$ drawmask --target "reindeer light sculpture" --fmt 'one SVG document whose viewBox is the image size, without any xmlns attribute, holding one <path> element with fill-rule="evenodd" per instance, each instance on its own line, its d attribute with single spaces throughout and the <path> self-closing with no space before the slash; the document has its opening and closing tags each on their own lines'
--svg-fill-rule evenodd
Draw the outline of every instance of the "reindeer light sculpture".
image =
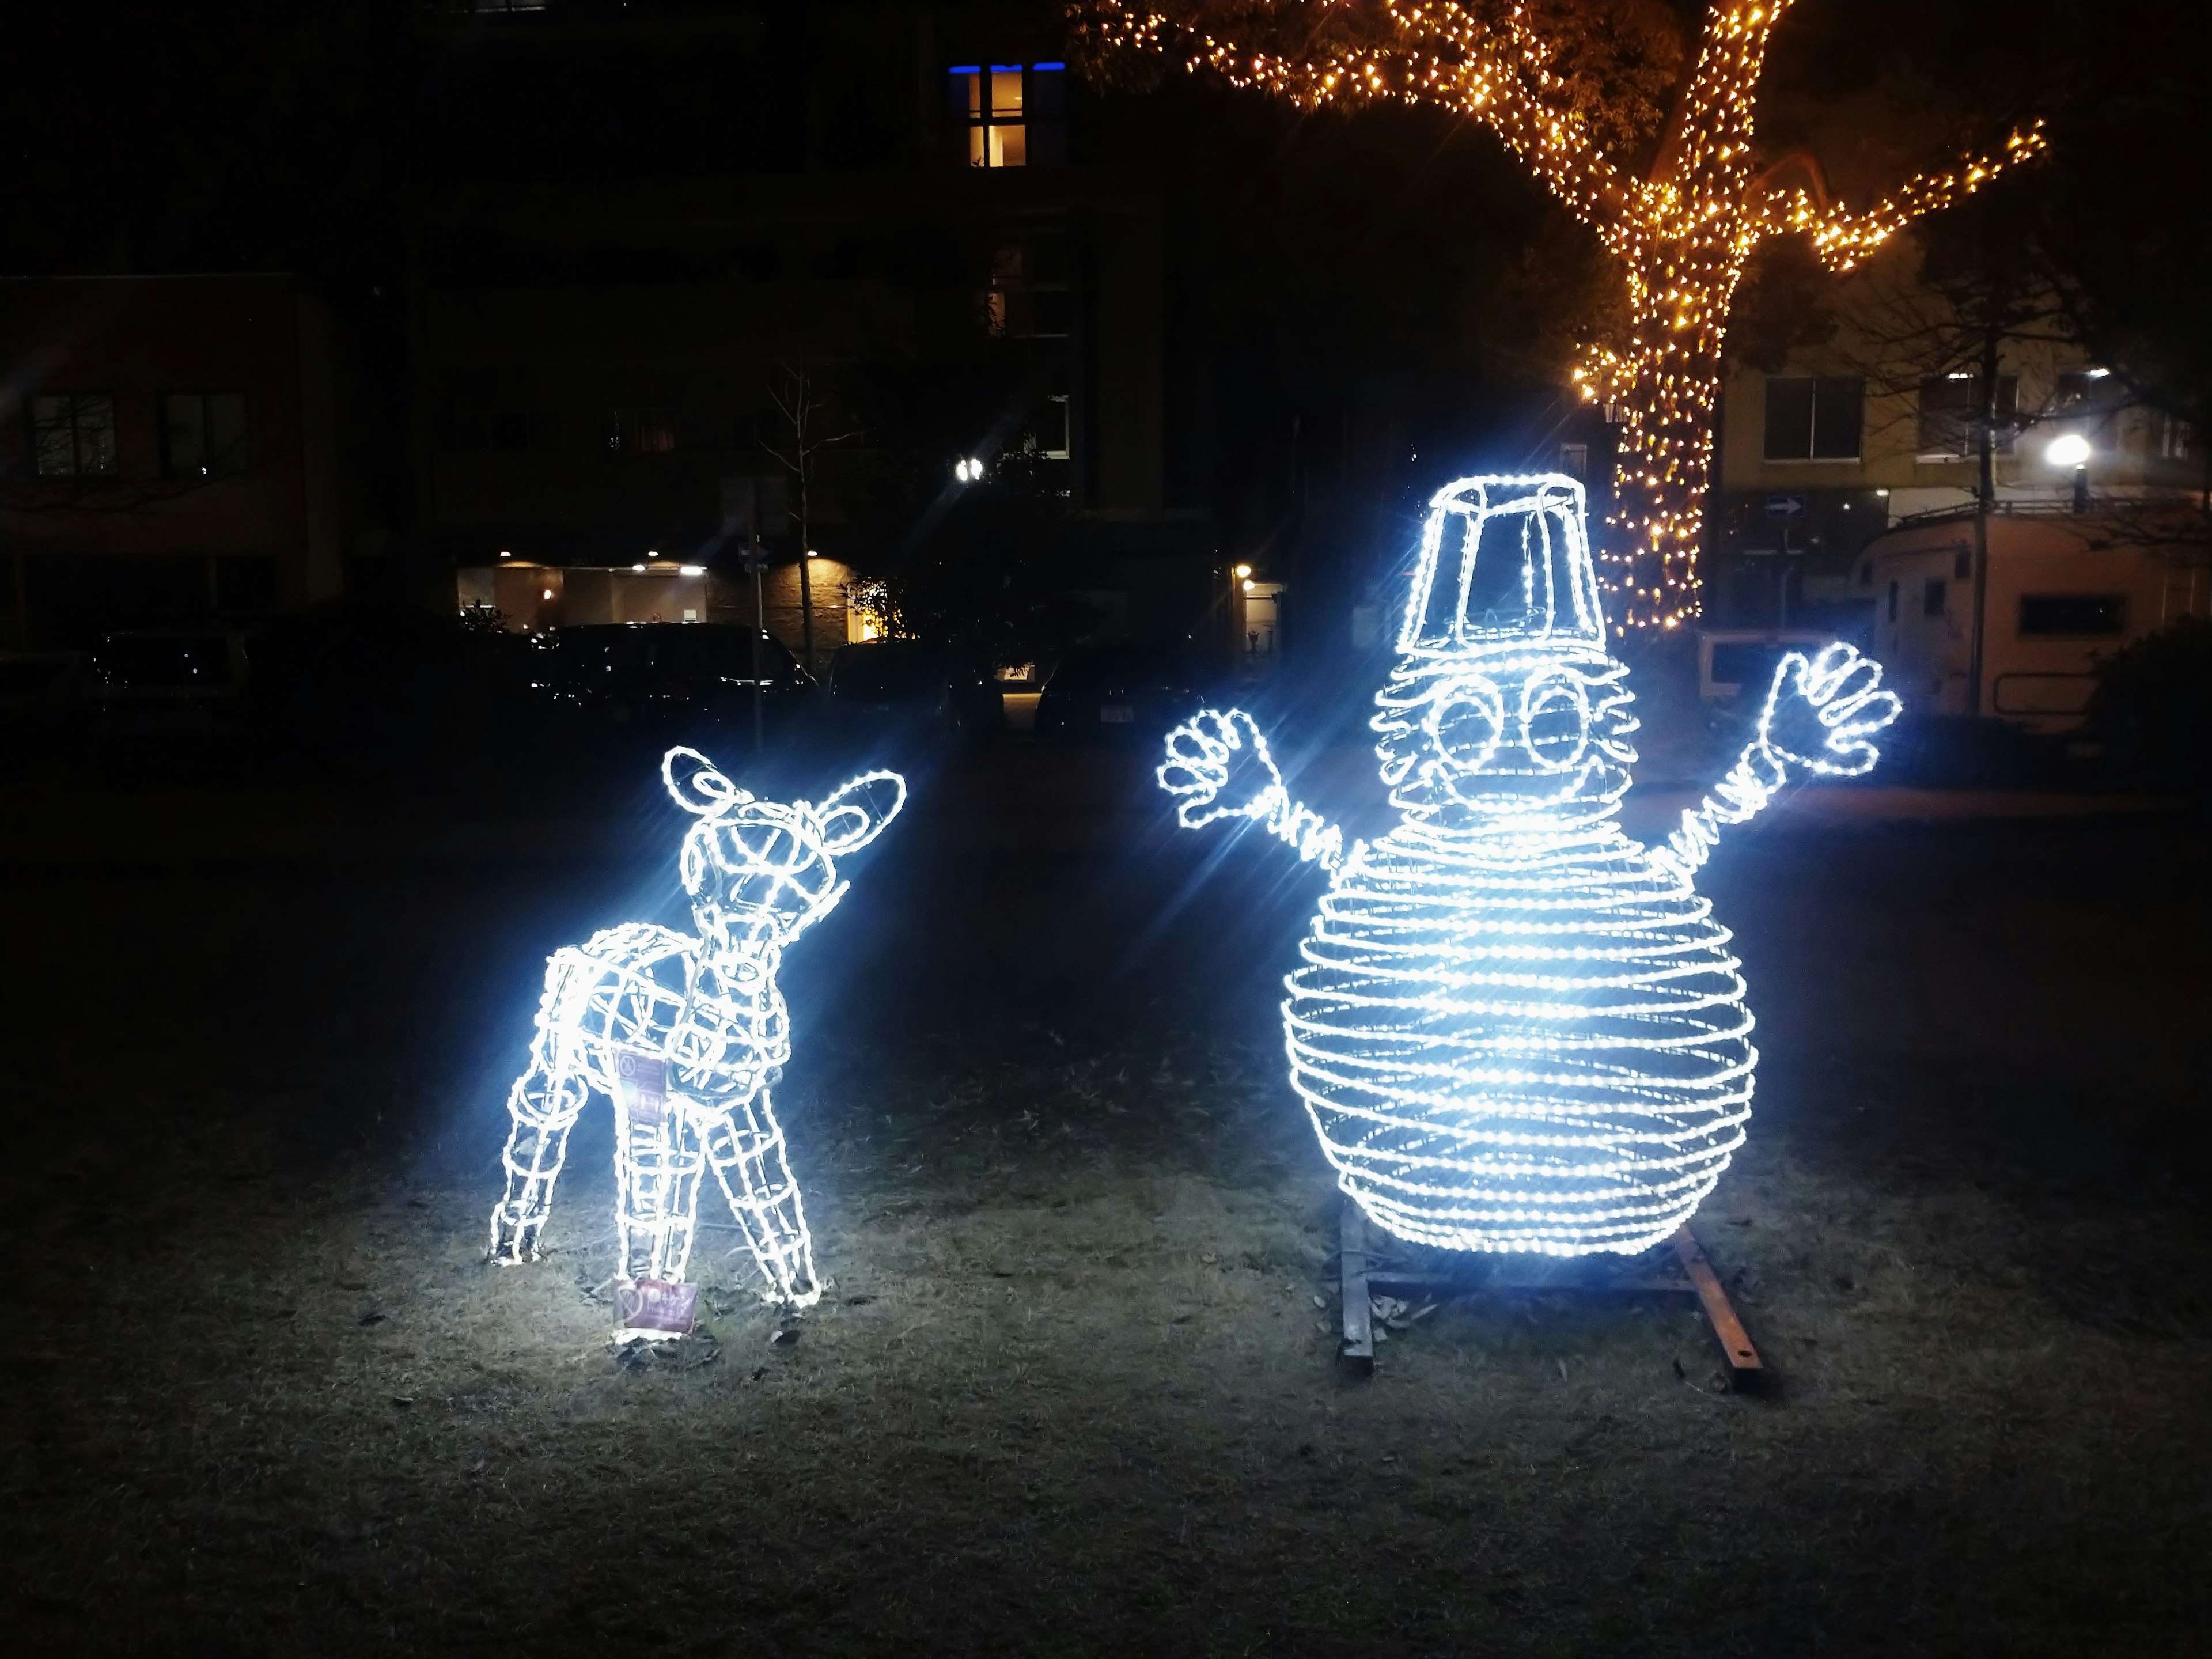
<svg viewBox="0 0 2212 1659">
<path fill-rule="evenodd" d="M 766 802 L 736 785 L 696 750 L 677 746 L 662 761 L 663 782 L 678 805 L 697 817 L 683 841 L 678 869 L 699 933 L 696 938 L 646 922 L 610 927 L 550 958 L 528 1066 L 510 1091 L 505 1194 L 490 1217 L 491 1255 L 506 1264 L 535 1258 L 574 1123 L 594 1092 L 609 1097 L 616 1111 L 618 1276 L 625 1281 L 625 1334 L 652 1335 L 689 1328 L 689 1289 L 679 1322 L 656 1318 L 684 1278 L 694 1237 L 701 1176 L 714 1172 L 775 1300 L 795 1309 L 819 1299 L 811 1237 L 769 1091 L 791 1054 L 788 1011 L 776 979 L 784 950 L 844 896 L 835 860 L 870 843 L 904 805 L 904 781 L 881 770 L 854 778 L 820 804 Z"/>
<path fill-rule="evenodd" d="M 1249 716 L 1208 710 L 1170 733 L 1158 778 L 1187 828 L 1237 817 L 1261 824 L 1332 875 L 1282 1004 L 1291 1079 L 1344 1190 L 1382 1228 L 1408 1241 L 1465 1250 L 1633 1255 L 1666 1238 L 1704 1200 L 1745 1135 L 1757 1057 L 1738 957 L 1693 881 L 1723 826 L 1748 820 L 1793 774 L 1857 775 L 1877 762 L 1870 738 L 1899 713 L 1877 665 L 1844 644 L 1781 658 L 1751 741 L 1718 785 L 1662 846 L 1638 845 L 1616 823 L 1635 756 L 1626 665 L 1610 656 L 1577 482 L 1552 476 L 1460 479 L 1432 498 L 1395 665 L 1370 723 L 1398 825 L 1375 843 L 1353 842 L 1292 798 Z"/>
</svg>

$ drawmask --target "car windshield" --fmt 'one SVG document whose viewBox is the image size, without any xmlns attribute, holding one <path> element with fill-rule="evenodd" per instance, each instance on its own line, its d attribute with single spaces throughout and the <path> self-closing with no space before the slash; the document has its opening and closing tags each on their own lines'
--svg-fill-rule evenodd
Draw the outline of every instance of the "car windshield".
<svg viewBox="0 0 2212 1659">
<path fill-rule="evenodd" d="M 842 696 L 890 696 L 933 690 L 944 675 L 945 659 L 941 648 L 918 641 L 900 641 L 849 646 L 841 651 L 832 664 L 832 691 Z"/>
<path fill-rule="evenodd" d="M 1193 678 L 1181 653 L 1170 650 L 1150 650 L 1136 647 L 1114 647 L 1070 657 L 1055 673 L 1052 684 L 1065 691 L 1135 687 L 1185 689 Z"/>
</svg>

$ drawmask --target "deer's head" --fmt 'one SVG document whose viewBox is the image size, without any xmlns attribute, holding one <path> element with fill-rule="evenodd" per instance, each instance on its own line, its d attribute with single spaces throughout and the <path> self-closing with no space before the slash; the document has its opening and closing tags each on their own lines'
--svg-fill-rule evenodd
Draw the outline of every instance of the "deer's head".
<svg viewBox="0 0 2212 1659">
<path fill-rule="evenodd" d="M 847 889 L 837 875 L 836 859 L 870 843 L 902 807 L 906 795 L 902 778 L 878 770 L 854 778 L 818 805 L 803 800 L 785 804 L 758 799 L 726 777 L 701 753 L 682 745 L 667 751 L 661 770 L 671 798 L 698 819 L 684 837 L 678 870 L 702 937 L 715 951 L 754 957 L 775 953 L 834 908 Z"/>
</svg>

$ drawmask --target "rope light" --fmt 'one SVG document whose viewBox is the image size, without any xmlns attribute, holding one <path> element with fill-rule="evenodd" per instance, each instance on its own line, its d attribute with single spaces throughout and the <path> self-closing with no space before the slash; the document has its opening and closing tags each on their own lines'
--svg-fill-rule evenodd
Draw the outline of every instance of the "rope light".
<svg viewBox="0 0 2212 1659">
<path fill-rule="evenodd" d="M 1830 270 L 1850 271 L 1914 218 L 1953 204 L 2045 148 L 2040 122 L 2014 131 L 2002 149 L 1908 180 L 1863 211 L 1829 203 L 1819 185 L 1781 187 L 1754 169 L 1756 87 L 1771 33 L 1793 0 L 1717 0 L 1708 7 L 1696 59 L 1655 161 L 1642 178 L 1620 165 L 1568 100 L 1568 81 L 1553 69 L 1562 54 L 1534 27 L 1528 3 L 1479 8 L 1454 0 L 1309 0 L 1152 7 L 1097 0 L 1084 8 L 1104 52 L 1153 52 L 1308 108 L 1386 101 L 1435 106 L 1486 125 L 1571 213 L 1597 233 L 1626 283 L 1630 332 L 1621 349 L 1589 342 L 1571 379 L 1583 401 L 1609 404 L 1621 417 L 1604 574 L 1624 626 L 1677 628 L 1700 614 L 1698 557 L 1728 310 L 1749 258 L 1765 238 L 1803 234 Z M 1302 54 L 1276 54 L 1213 32 L 1224 17 L 1258 23 L 1296 15 L 1309 39 Z"/>
<path fill-rule="evenodd" d="M 696 750 L 678 746 L 663 757 L 662 781 L 678 805 L 697 817 L 682 841 L 678 868 L 699 933 L 695 937 L 645 922 L 615 926 L 550 958 L 528 1066 L 510 1091 L 506 1193 L 490 1216 L 491 1255 L 504 1263 L 535 1259 L 574 1121 L 594 1093 L 608 1098 L 616 1113 L 618 1275 L 627 1286 L 659 1293 L 681 1285 L 693 1241 L 702 1174 L 713 1171 L 775 1300 L 805 1307 L 821 1295 L 799 1190 L 790 1171 L 769 1090 L 791 1054 L 788 1011 L 776 979 L 784 949 L 835 907 L 847 890 L 835 860 L 871 842 L 904 805 L 905 784 L 896 774 L 877 770 L 853 779 L 820 804 L 763 801 L 732 781 Z M 668 1322 L 647 1318 L 631 1334 L 662 1334 Z M 668 1298 L 650 1294 L 623 1300 L 648 1307 Z"/>
<path fill-rule="evenodd" d="M 1261 733 L 1246 714 L 1207 710 L 1170 733 L 1157 777 L 1190 828 L 1235 817 L 1259 823 L 1332 873 L 1282 1004 L 1291 1078 L 1344 1191 L 1398 1237 L 1452 1249 L 1571 1255 L 1648 1249 L 1693 1213 L 1745 1138 L 1757 1057 L 1739 959 L 1692 880 L 1724 826 L 1748 820 L 1793 774 L 1858 775 L 1876 763 L 1872 738 L 1899 712 L 1875 665 L 1846 645 L 1783 657 L 1742 755 L 1664 846 L 1644 848 L 1618 827 L 1637 730 L 1625 665 L 1610 657 L 1578 483 L 1552 476 L 1461 479 L 1431 499 L 1395 665 L 1370 723 L 1397 826 L 1376 842 L 1352 842 L 1292 799 Z"/>
</svg>

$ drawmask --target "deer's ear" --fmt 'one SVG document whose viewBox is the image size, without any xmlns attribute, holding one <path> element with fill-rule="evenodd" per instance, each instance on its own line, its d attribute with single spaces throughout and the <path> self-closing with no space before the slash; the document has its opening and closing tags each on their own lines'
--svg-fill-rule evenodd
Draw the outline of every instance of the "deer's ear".
<svg viewBox="0 0 2212 1659">
<path fill-rule="evenodd" d="M 823 830 L 824 849 L 833 855 L 841 855 L 870 843 L 903 806 L 907 791 L 902 776 L 893 773 L 878 770 L 853 779 L 815 808 Z"/>
<path fill-rule="evenodd" d="M 714 817 L 751 800 L 753 796 L 722 775 L 705 756 L 688 747 L 677 746 L 666 752 L 661 768 L 664 783 L 672 799 L 684 810 L 702 817 Z"/>
</svg>

